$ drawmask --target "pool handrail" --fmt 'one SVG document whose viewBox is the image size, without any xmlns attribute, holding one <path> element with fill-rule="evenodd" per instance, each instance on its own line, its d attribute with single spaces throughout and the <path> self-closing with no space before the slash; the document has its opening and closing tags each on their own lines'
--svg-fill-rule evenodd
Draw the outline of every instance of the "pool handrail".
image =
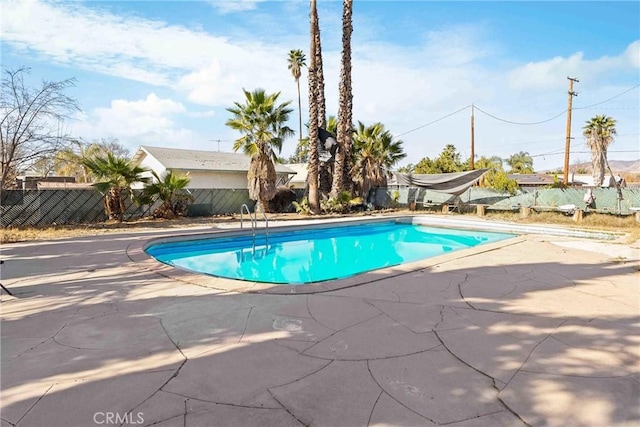
<svg viewBox="0 0 640 427">
<path fill-rule="evenodd" d="M 243 226 L 243 214 L 245 210 L 251 221 L 252 230 L 253 229 L 255 229 L 255 220 L 251 213 L 247 204 L 242 204 L 240 211 L 240 220 L 241 222 L 240 227 L 242 230 Z"/>
<path fill-rule="evenodd" d="M 254 209 L 254 218 L 257 226 L 257 211 L 260 210 L 264 219 L 265 223 L 265 233 L 266 245 L 267 251 L 269 246 L 268 240 L 269 236 L 269 230 L 268 219 L 266 215 L 266 213 L 262 204 L 258 203 Z"/>
<path fill-rule="evenodd" d="M 255 220 L 254 216 L 251 215 L 251 213 L 247 204 L 243 204 L 241 207 L 240 214 L 240 227 L 242 230 L 244 220 L 243 216 L 244 210 L 246 210 L 248 215 L 251 222 L 252 236 L 252 254 L 255 254 Z"/>
<path fill-rule="evenodd" d="M 243 229 L 244 217 L 244 211 L 246 210 L 248 216 L 251 221 L 252 237 L 252 255 L 255 255 L 256 238 L 257 218 L 257 214 L 258 206 L 260 207 L 259 211 L 260 210 L 265 221 L 265 225 L 266 233 L 265 231 L 266 246 L 267 252 L 269 247 L 268 238 L 268 219 L 265 211 L 263 207 L 259 204 L 257 204 L 252 215 L 247 204 L 242 204 L 240 212 L 240 222 L 241 220 L 240 228 Z"/>
</svg>

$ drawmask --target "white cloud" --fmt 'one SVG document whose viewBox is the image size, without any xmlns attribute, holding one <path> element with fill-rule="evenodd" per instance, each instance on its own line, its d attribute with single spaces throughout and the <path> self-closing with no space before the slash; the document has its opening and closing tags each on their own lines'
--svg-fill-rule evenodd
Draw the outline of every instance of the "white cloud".
<svg viewBox="0 0 640 427">
<path fill-rule="evenodd" d="M 443 65 L 444 66 L 463 66 L 474 62 L 482 58 L 488 54 L 489 49 L 488 44 L 483 43 L 483 36 L 480 28 L 468 25 L 463 25 L 445 30 L 431 31 L 427 33 L 425 47 L 422 55 L 422 59 L 428 60 L 432 67 Z"/>
<path fill-rule="evenodd" d="M 294 80 L 286 68 L 286 50 L 277 46 L 267 46 L 255 44 L 239 47 L 233 57 L 228 57 L 211 60 L 207 65 L 185 75 L 177 82 L 176 87 L 187 94 L 189 101 L 203 105 L 229 107 L 234 101 L 242 100 L 242 89 L 251 90 L 258 88 L 262 88 L 269 92 L 283 91 L 282 99 L 294 99 Z M 274 57 L 281 60 L 274 62 Z"/>
<path fill-rule="evenodd" d="M 630 65 L 635 68 L 640 68 L 640 39 L 630 44 L 625 51 L 624 56 Z"/>
<path fill-rule="evenodd" d="M 91 9 L 75 4 L 50 4 L 29 0 L 8 2 L 3 8 L 2 42 L 10 44 L 22 52 L 31 52 L 54 62 L 62 63 L 105 74 L 155 85 L 176 88 L 185 92 L 190 101 L 208 106 L 227 106 L 242 93 L 241 88 L 253 89 L 259 87 L 272 91 L 280 90 L 290 84 L 286 63 L 287 46 L 268 46 L 259 41 L 252 42 L 232 41 L 202 32 L 162 22 L 132 17 L 121 17 L 96 9 Z"/>
<path fill-rule="evenodd" d="M 186 109 L 181 103 L 168 99 L 163 99 L 152 93 L 144 99 L 133 101 L 121 99 L 113 100 L 108 108 L 100 107 L 79 116 L 78 121 L 73 128 L 73 134 L 88 140 L 109 137 L 115 137 L 124 145 L 134 151 L 141 144 L 159 145 L 167 145 L 189 147 L 194 143 L 194 135 L 192 131 L 177 126 L 173 118 L 187 113 Z"/>
<path fill-rule="evenodd" d="M 210 0 L 209 3 L 219 11 L 222 13 L 231 13 L 242 12 L 256 9 L 258 3 L 265 1 L 266 0 Z"/>
<path fill-rule="evenodd" d="M 589 59 L 581 52 L 523 64 L 501 56 L 500 45 L 488 38 L 484 27 L 462 26 L 424 33 L 422 42 L 409 45 L 380 43 L 375 24 L 354 33 L 353 54 L 354 120 L 383 122 L 395 135 L 428 123 L 472 103 L 499 117 L 524 122 L 542 120 L 566 108 L 566 76 L 580 77 L 578 104 L 597 102 L 613 93 L 603 88 L 629 88 L 612 77 L 624 73 L 636 76 L 640 62 L 640 41 L 634 41 L 620 54 Z M 230 107 L 234 101 L 242 101 L 242 89 L 252 90 L 259 87 L 271 92 L 282 91 L 281 101 L 292 99 L 291 127 L 297 129 L 297 97 L 294 80 L 286 68 L 286 53 L 308 38 L 302 24 L 287 38 L 251 34 L 252 25 L 240 29 L 233 39 L 156 20 L 114 15 L 90 3 L 44 3 L 33 0 L 15 1 L 3 2 L 1 40 L 22 54 L 86 70 L 169 88 L 176 91 L 175 98 L 210 107 Z M 204 131 L 222 139 L 234 138 L 224 125 L 226 114 L 221 110 L 190 113 L 180 102 L 151 95 L 145 99 L 134 101 L 122 99 L 113 101 L 109 107 L 92 110 L 76 128 L 83 137 L 116 136 L 133 144 L 146 143 L 192 146 L 197 135 L 180 123 L 180 119 L 202 117 Z M 436 155 L 448 142 L 465 147 L 469 138 L 468 111 L 403 137 L 410 157 L 406 160 L 416 162 L 423 157 Z M 337 114 L 341 38 L 339 4 L 323 3 L 321 16 L 327 109 L 329 114 Z M 493 150 L 519 151 L 530 137 L 528 128 L 508 126 L 478 113 L 476 120 L 478 146 L 488 154 Z M 539 140 L 563 142 L 564 122 L 560 119 L 537 132 Z M 256 2 L 215 2 L 212 7 L 230 12 L 255 9 Z M 308 103 L 306 69 L 301 81 L 304 122 Z M 307 6 L 292 7 L 292 15 L 308 18 Z M 532 152 L 543 152 L 542 143 L 525 146 Z M 246 18 L 256 20 L 262 16 L 247 14 Z M 206 120 L 217 113 L 216 120 Z M 366 19 L 356 14 L 353 19 Z"/>
<path fill-rule="evenodd" d="M 216 112 L 213 110 L 209 110 L 205 111 L 197 112 L 191 112 L 187 113 L 188 117 L 199 118 L 207 118 L 216 116 Z"/>
<path fill-rule="evenodd" d="M 22 52 L 31 52 L 55 62 L 69 64 L 89 70 L 157 85 L 168 85 L 174 79 L 186 71 L 205 66 L 209 58 L 218 56 L 232 57 L 237 49 L 224 38 L 174 25 L 169 25 L 163 22 L 132 17 L 120 17 L 98 9 L 90 9 L 78 4 L 51 4 L 28 0 L 24 1 L 11 1 L 4 3 L 1 34 L 2 42 L 10 44 Z"/>
<path fill-rule="evenodd" d="M 173 101 L 169 99 L 161 99 L 153 93 L 150 93 L 146 99 L 137 101 L 115 100 L 111 103 L 111 110 L 118 111 L 124 116 L 129 114 L 134 115 L 140 115 L 142 114 L 150 116 L 159 117 L 168 114 L 183 113 L 187 111 L 181 103 Z"/>
<path fill-rule="evenodd" d="M 234 99 L 239 93 L 238 88 L 239 84 L 237 75 L 228 72 L 224 73 L 220 65 L 219 61 L 213 61 L 211 64 L 198 70 L 185 75 L 178 81 L 177 86 L 186 92 L 189 100 L 195 103 L 212 106 L 228 104 L 230 99 Z"/>
<path fill-rule="evenodd" d="M 605 56 L 591 60 L 585 58 L 583 52 L 578 52 L 568 57 L 562 57 L 558 56 L 548 60 L 529 63 L 514 69 L 508 73 L 508 83 L 511 88 L 518 90 L 556 90 L 566 86 L 566 76 L 577 77 L 585 80 L 596 81 L 612 73 L 623 73 L 640 67 L 639 57 L 640 41 L 635 41 L 628 46 L 625 51 L 615 56 Z"/>
</svg>

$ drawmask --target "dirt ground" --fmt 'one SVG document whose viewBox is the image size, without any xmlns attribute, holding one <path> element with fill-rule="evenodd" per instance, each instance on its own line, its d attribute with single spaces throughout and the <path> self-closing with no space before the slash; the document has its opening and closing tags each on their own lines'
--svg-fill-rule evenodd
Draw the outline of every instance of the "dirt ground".
<svg viewBox="0 0 640 427">
<path fill-rule="evenodd" d="M 169 229 L 199 227 L 215 224 L 222 224 L 240 221 L 240 214 L 207 217 L 183 217 L 172 220 L 156 219 L 150 217 L 129 221 L 120 222 L 116 221 L 109 221 L 93 224 L 56 225 L 44 227 L 27 227 L 5 228 L 0 230 L 0 243 L 11 243 L 40 240 L 46 240 L 118 233 L 128 230 L 135 231 L 149 231 L 161 229 Z M 302 220 L 360 216 L 371 215 L 363 213 L 346 215 L 326 214 L 315 217 L 291 213 L 268 213 L 269 220 Z M 397 211 L 389 211 L 385 212 L 376 212 L 375 214 L 397 215 L 404 213 Z"/>
<path fill-rule="evenodd" d="M 121 233 L 127 230 L 138 231 L 149 231 L 161 229 L 169 229 L 199 227 L 215 224 L 222 224 L 240 221 L 240 214 L 233 214 L 210 217 L 185 217 L 172 220 L 156 219 L 149 217 L 125 222 L 110 221 L 93 224 L 58 225 L 43 227 L 0 228 L 0 243 L 12 243 L 30 241 L 68 238 L 115 233 Z M 577 224 L 569 217 L 556 213 L 546 213 L 534 215 L 527 218 L 522 218 L 516 213 L 496 213 L 488 214 L 485 219 L 490 221 L 494 220 L 521 223 L 531 223 L 555 225 L 561 225 L 569 227 L 596 229 L 625 232 L 629 234 L 628 241 L 632 242 L 640 239 L 640 223 L 636 222 L 633 216 L 621 217 L 610 215 L 599 215 L 587 216 L 584 222 Z M 341 215 L 337 214 L 324 214 L 317 216 L 311 216 L 294 213 L 268 213 L 269 220 L 305 220 L 377 215 L 405 215 L 440 214 L 435 212 L 389 209 L 382 211 L 364 212 Z"/>
</svg>

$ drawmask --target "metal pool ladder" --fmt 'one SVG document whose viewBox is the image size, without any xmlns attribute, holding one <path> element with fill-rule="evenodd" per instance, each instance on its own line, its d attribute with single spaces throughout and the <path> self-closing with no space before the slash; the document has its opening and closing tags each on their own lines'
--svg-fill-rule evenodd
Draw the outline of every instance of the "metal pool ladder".
<svg viewBox="0 0 640 427">
<path fill-rule="evenodd" d="M 242 230 L 243 226 L 244 219 L 243 215 L 245 210 L 251 222 L 252 234 L 252 254 L 255 255 L 256 245 L 256 239 L 257 217 L 257 213 L 255 209 L 253 215 L 251 213 L 247 204 L 242 204 L 240 213 L 241 227 Z M 269 244 L 268 239 L 269 234 L 268 227 L 268 219 L 264 210 L 260 204 L 257 204 L 256 207 L 260 206 L 261 209 L 259 209 L 265 222 L 265 230 L 266 250 L 268 251 Z"/>
</svg>

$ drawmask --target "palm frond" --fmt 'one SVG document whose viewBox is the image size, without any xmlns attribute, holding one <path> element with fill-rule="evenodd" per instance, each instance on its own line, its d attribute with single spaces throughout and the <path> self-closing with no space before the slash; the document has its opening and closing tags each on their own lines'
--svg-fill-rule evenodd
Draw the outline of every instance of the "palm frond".
<svg viewBox="0 0 640 427">
<path fill-rule="evenodd" d="M 289 108 L 290 101 L 278 104 L 279 92 L 268 94 L 262 89 L 256 89 L 250 92 L 243 88 L 245 99 L 245 104 L 235 103 L 233 107 L 227 109 L 232 115 L 225 124 L 243 135 L 234 142 L 234 151 L 241 150 L 252 159 L 248 178 L 249 182 L 250 193 L 254 195 L 268 195 L 272 193 L 271 187 L 275 187 L 275 171 L 273 175 L 273 183 L 266 182 L 272 180 L 271 173 L 266 173 L 266 169 L 260 171 L 255 168 L 269 168 L 266 158 L 273 169 L 273 163 L 277 161 L 277 153 L 281 152 L 284 141 L 288 137 L 294 136 L 294 131 L 290 128 L 286 124 L 293 109 Z"/>
</svg>

